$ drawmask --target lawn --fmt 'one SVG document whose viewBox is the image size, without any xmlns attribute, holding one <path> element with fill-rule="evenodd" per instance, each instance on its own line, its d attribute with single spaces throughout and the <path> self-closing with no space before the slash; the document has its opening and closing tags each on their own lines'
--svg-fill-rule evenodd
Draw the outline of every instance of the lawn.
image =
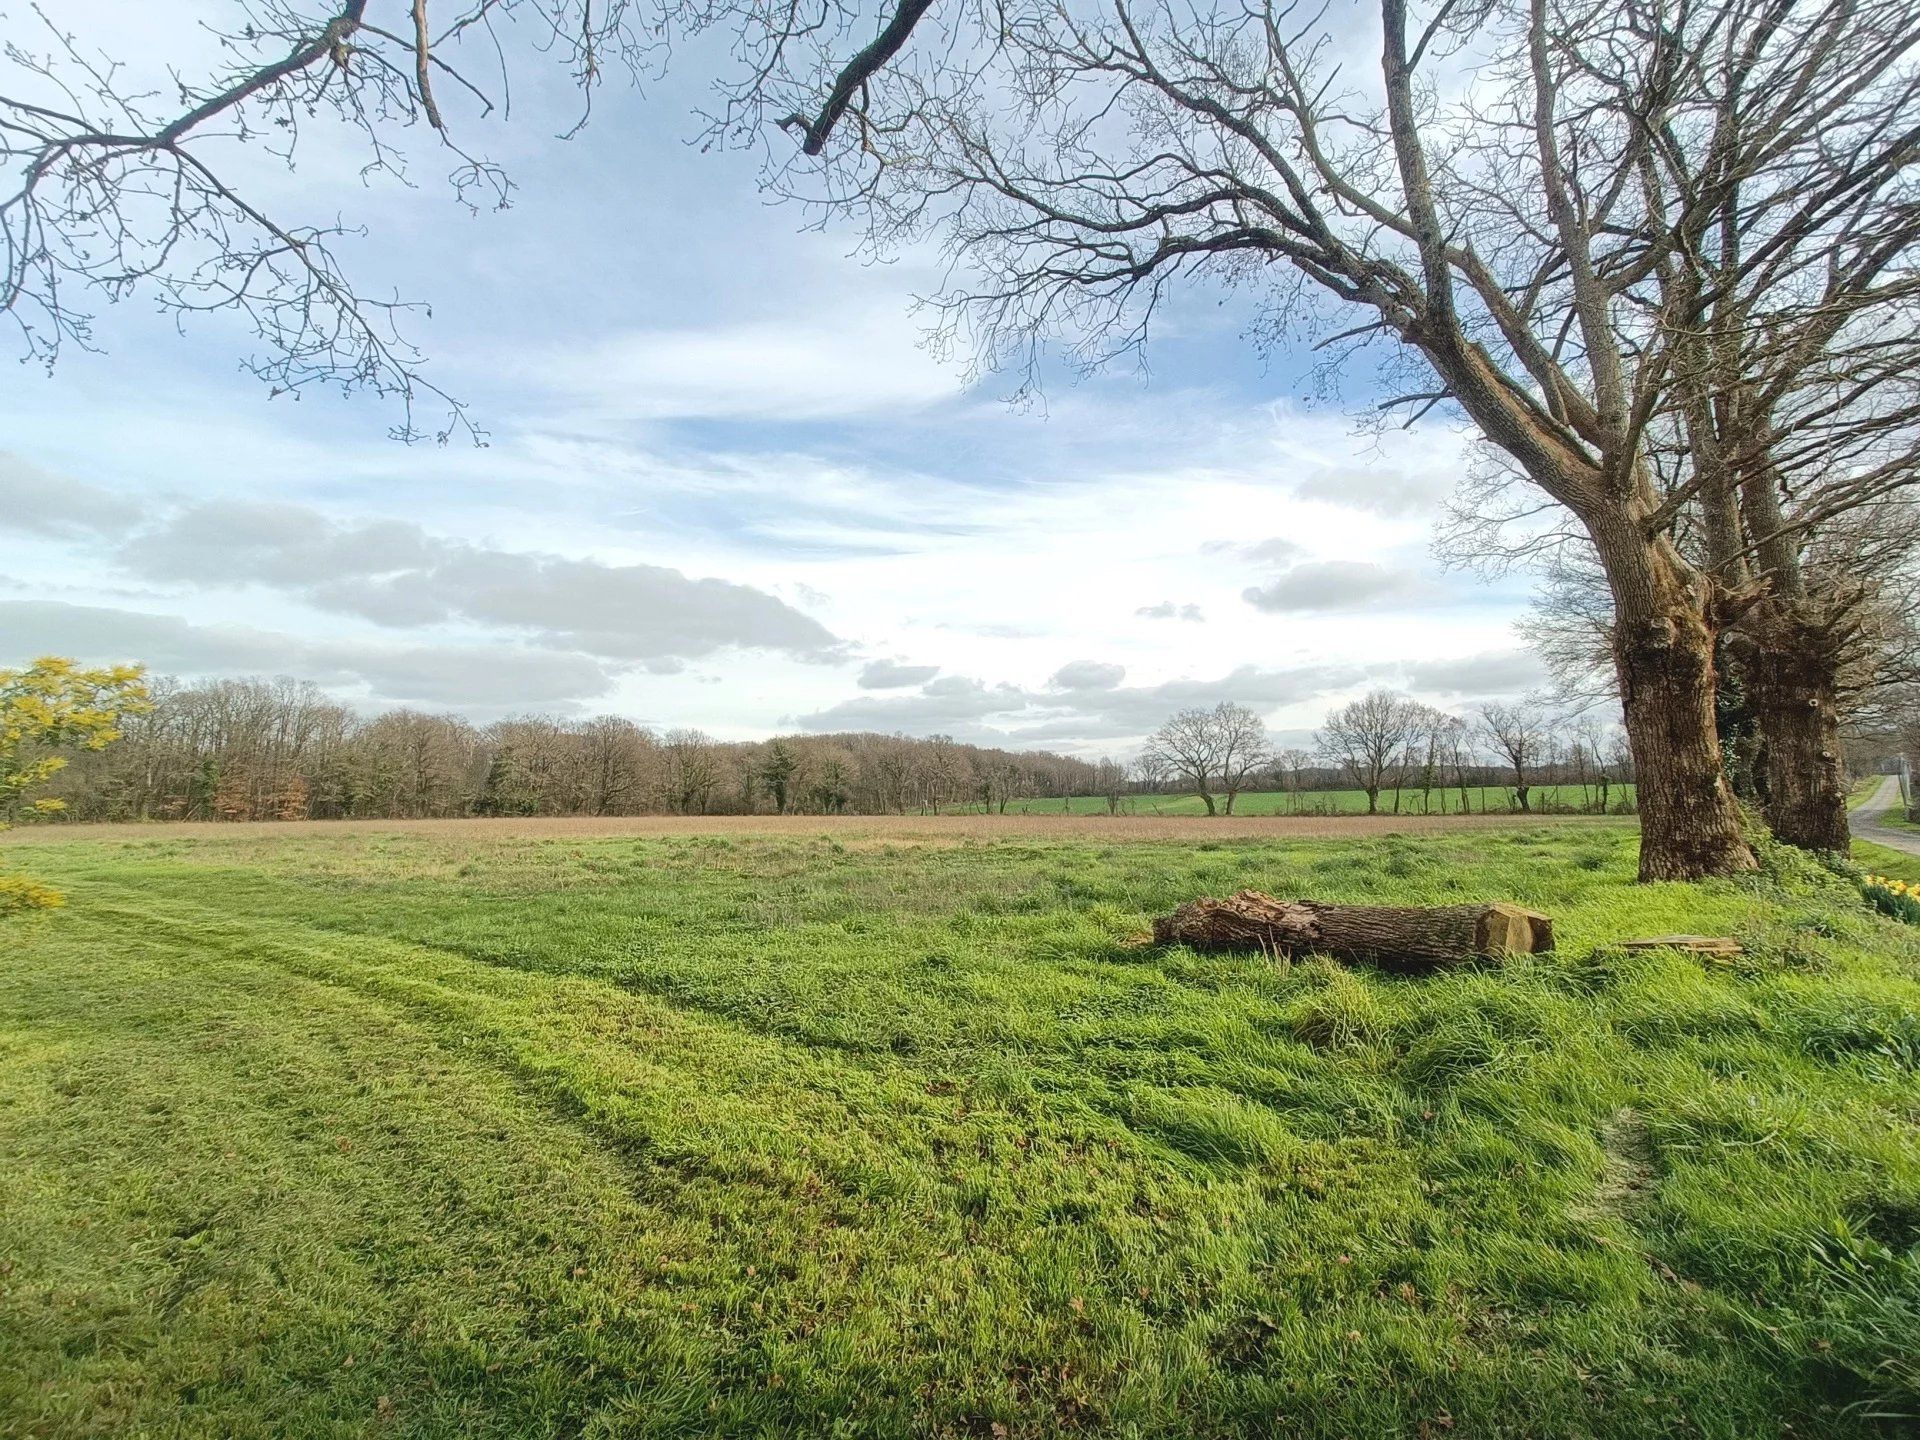
<svg viewBox="0 0 1920 1440">
<path fill-rule="evenodd" d="M 1635 887 L 1631 827 L 1605 822 L 1343 840 L 982 839 L 904 844 L 832 835 L 585 838 L 331 831 L 36 843 L 0 857 L 68 890 L 71 906 L 0 940 L 0 1429 L 8 1436 L 1058 1436 L 1855 1436 L 1920 1403 L 1920 932 L 1877 917 L 1806 862 L 1745 883 Z M 1558 918 L 1557 954 L 1432 978 L 1141 948 L 1132 937 L 1176 901 L 1246 886 L 1346 900 L 1519 899 Z M 1747 948 L 1734 962 L 1615 948 L 1624 937 L 1677 930 L 1737 935 Z"/>
<path fill-rule="evenodd" d="M 1249 815 L 1366 814 L 1367 804 L 1364 790 L 1299 791 L 1248 791 L 1236 797 L 1235 813 Z M 1205 803 L 1196 795 L 1128 795 L 1121 799 L 1122 814 L 1195 816 L 1205 814 Z M 1066 798 L 1022 798 L 1009 802 L 1009 812 L 1107 814 L 1109 801 L 1100 795 Z M 1529 801 L 1536 810 L 1584 810 L 1597 802 L 1598 790 L 1574 785 L 1534 786 Z M 1432 790 L 1427 810 L 1417 789 L 1402 790 L 1399 814 L 1448 814 L 1461 812 L 1462 798 L 1458 788 Z M 1468 786 L 1466 804 L 1471 813 L 1505 813 L 1514 809 L 1512 789 L 1500 786 Z M 1613 785 L 1608 792 L 1608 807 L 1616 812 L 1632 805 L 1633 786 Z M 1380 794 L 1381 811 L 1393 813 L 1395 798 L 1390 787 Z M 1224 796 L 1215 795 L 1217 805 L 1224 806 Z"/>
</svg>

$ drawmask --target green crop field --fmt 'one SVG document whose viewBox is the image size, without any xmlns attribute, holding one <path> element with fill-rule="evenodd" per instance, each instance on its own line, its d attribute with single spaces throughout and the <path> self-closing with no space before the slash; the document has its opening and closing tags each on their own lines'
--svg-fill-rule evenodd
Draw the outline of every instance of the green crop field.
<svg viewBox="0 0 1920 1440">
<path fill-rule="evenodd" d="M 1920 1407 L 1920 932 L 1867 912 L 1849 884 L 1800 859 L 1743 882 L 1635 887 L 1631 825 L 1602 821 L 1351 839 L 982 837 L 900 843 L 856 824 L 647 838 L 517 833 L 511 823 L 376 833 L 326 826 L 198 837 L 60 838 L 0 849 L 0 861 L 68 890 L 69 908 L 0 933 L 0 1433 L 9 1436 L 816 1436 L 1835 1437 L 1894 1432 Z M 1520 900 L 1557 918 L 1556 954 L 1418 979 L 1325 963 L 1154 951 L 1135 938 L 1155 912 L 1245 886 L 1346 901 Z M 1626 937 L 1683 930 L 1737 936 L 1734 960 L 1618 949 Z"/>
<path fill-rule="evenodd" d="M 1289 791 L 1244 792 L 1236 798 L 1235 813 L 1247 815 L 1285 815 L 1364 814 L 1368 808 L 1364 790 Z M 1194 816 L 1205 815 L 1205 804 L 1197 795 L 1128 795 L 1120 801 L 1121 814 Z M 1563 785 L 1534 787 L 1529 801 L 1536 810 L 1583 811 L 1598 805 L 1598 789 Z M 1109 801 L 1100 795 L 1066 798 L 1026 798 L 1009 801 L 1008 812 L 1107 814 Z M 1418 790 L 1402 790 L 1399 814 L 1454 814 L 1462 811 L 1462 796 L 1458 789 L 1433 790 L 1425 806 Z M 1504 813 L 1513 810 L 1513 791 L 1505 786 L 1468 787 L 1465 804 L 1470 813 Z M 1632 785 L 1613 785 L 1606 799 L 1610 810 L 1631 809 L 1634 791 Z M 1389 787 L 1380 797 L 1381 811 L 1394 814 L 1394 795 Z M 1216 795 L 1216 804 L 1224 807 L 1224 797 Z"/>
</svg>

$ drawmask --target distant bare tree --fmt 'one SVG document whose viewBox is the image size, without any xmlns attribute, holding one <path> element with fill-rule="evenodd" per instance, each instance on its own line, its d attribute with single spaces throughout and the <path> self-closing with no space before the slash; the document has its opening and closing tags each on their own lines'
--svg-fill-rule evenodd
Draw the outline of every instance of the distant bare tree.
<svg viewBox="0 0 1920 1440">
<path fill-rule="evenodd" d="M 1450 714 L 1436 735 L 1442 764 L 1458 793 L 1461 814 L 1470 813 L 1472 792 L 1468 774 L 1475 760 L 1470 729 L 1464 719 Z"/>
<path fill-rule="evenodd" d="M 938 816 L 943 805 L 957 799 L 963 791 L 965 778 L 971 767 L 951 736 L 936 733 L 914 749 L 923 806 Z"/>
<path fill-rule="evenodd" d="M 1127 791 L 1128 777 L 1128 768 L 1123 762 L 1104 757 L 1095 764 L 1096 792 L 1105 800 L 1109 815 L 1117 815 Z"/>
<path fill-rule="evenodd" d="M 1378 812 L 1379 795 L 1407 743 L 1418 728 L 1423 707 L 1409 697 L 1385 690 L 1377 690 L 1328 714 L 1318 738 L 1319 753 L 1341 770 L 1367 795 L 1369 815 Z"/>
<path fill-rule="evenodd" d="M 1003 751 L 992 751 L 982 755 L 976 759 L 975 781 L 986 812 L 1005 814 L 1011 800 L 1027 788 L 1027 774 L 1015 756 Z"/>
<path fill-rule="evenodd" d="M 1536 706 L 1523 702 L 1512 704 L 1487 703 L 1479 708 L 1479 728 L 1487 744 L 1510 772 L 1516 807 L 1523 812 L 1530 812 L 1533 775 L 1543 760 L 1548 741 L 1545 714 Z"/>
<path fill-rule="evenodd" d="M 809 746 L 804 771 L 806 796 L 812 808 L 822 814 L 836 814 L 844 812 L 852 801 L 856 763 L 851 755 L 836 745 Z"/>
<path fill-rule="evenodd" d="M 1432 707 L 1421 706 L 1408 745 L 1408 767 L 1412 773 L 1412 782 L 1420 788 L 1422 813 L 1431 813 L 1433 791 L 1441 786 L 1442 809 L 1445 810 L 1445 747 L 1449 733 L 1455 722 L 1454 717 Z"/>
<path fill-rule="evenodd" d="M 1223 740 L 1213 712 L 1197 707 L 1183 710 L 1168 719 L 1149 739 L 1142 756 L 1158 773 L 1183 781 L 1203 801 L 1208 815 L 1218 814 L 1214 791 L 1214 778 L 1219 772 Z"/>
<path fill-rule="evenodd" d="M 1233 814 L 1235 801 L 1250 779 L 1269 765 L 1271 757 L 1264 721 L 1249 708 L 1222 701 L 1209 715 L 1216 735 L 1218 751 L 1216 765 L 1225 802 L 1224 810 L 1227 815 Z"/>
<path fill-rule="evenodd" d="M 720 780 L 720 757 L 712 739 L 699 729 L 681 728 L 669 731 L 663 738 L 664 774 L 668 807 L 678 814 L 704 814 L 710 807 L 713 793 Z"/>
<path fill-rule="evenodd" d="M 599 716 L 579 728 L 577 735 L 584 807 L 593 815 L 631 814 L 644 807 L 656 746 L 652 735 L 630 721 L 616 716 Z"/>
<path fill-rule="evenodd" d="M 1305 771 L 1312 762 L 1313 756 L 1310 751 L 1296 746 L 1279 750 L 1274 757 L 1274 771 L 1276 779 L 1287 796 L 1290 809 L 1297 810 Z"/>
</svg>

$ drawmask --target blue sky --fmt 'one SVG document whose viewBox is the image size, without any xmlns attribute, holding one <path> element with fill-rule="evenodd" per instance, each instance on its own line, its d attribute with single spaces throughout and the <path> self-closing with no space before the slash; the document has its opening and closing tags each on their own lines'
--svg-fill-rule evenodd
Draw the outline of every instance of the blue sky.
<svg viewBox="0 0 1920 1440">
<path fill-rule="evenodd" d="M 1284 737 L 1310 730 L 1330 705 L 1381 683 L 1454 707 L 1538 680 L 1512 629 L 1525 589 L 1443 572 L 1428 550 L 1439 507 L 1465 464 L 1465 439 L 1441 422 L 1383 440 L 1360 432 L 1337 400 L 1307 404 L 1307 357 L 1253 347 L 1244 295 L 1189 292 L 1139 368 L 1049 386 L 1043 407 L 1008 408 L 1004 376 L 978 381 L 924 349 L 913 300 L 940 282 L 923 257 L 863 261 L 850 233 L 804 229 L 807 216 L 761 197 L 753 157 L 697 148 L 697 52 L 643 95 L 603 91 L 588 129 L 560 144 L 574 102 L 533 57 L 518 68 L 512 124 L 465 127 L 461 140 L 505 162 L 519 187 L 511 210 L 468 215 L 436 177 L 447 168 L 426 132 L 406 136 L 415 186 L 362 181 L 344 136 L 310 133 L 295 173 L 244 160 L 248 184 L 285 219 L 356 221 L 370 232 L 342 249 L 356 279 L 433 305 L 411 328 L 436 381 L 468 402 L 489 443 L 403 446 L 387 438 L 394 411 L 374 396 L 273 398 L 238 366 L 249 339 L 221 320 L 175 328 L 140 297 L 98 313 L 99 354 L 69 350 L 51 377 L 22 366 L 0 396 L 1 664 L 55 651 L 186 675 L 295 673 L 359 705 L 459 710 L 482 720 L 517 712 L 614 713 L 739 739 L 792 729 L 874 729 L 1123 754 L 1171 708 L 1228 697 L 1255 706 Z M 84 1 L 73 22 L 144 55 L 161 55 L 181 16 L 225 11 L 211 0 Z"/>
</svg>

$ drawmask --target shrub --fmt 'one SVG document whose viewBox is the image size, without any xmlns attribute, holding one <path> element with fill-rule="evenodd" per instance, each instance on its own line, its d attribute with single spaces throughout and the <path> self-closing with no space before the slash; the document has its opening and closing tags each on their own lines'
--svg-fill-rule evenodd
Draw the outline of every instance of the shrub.
<svg viewBox="0 0 1920 1440">
<path fill-rule="evenodd" d="M 0 875 L 0 920 L 22 914 L 53 909 L 65 905 L 65 897 L 61 892 L 19 876 Z"/>
</svg>

